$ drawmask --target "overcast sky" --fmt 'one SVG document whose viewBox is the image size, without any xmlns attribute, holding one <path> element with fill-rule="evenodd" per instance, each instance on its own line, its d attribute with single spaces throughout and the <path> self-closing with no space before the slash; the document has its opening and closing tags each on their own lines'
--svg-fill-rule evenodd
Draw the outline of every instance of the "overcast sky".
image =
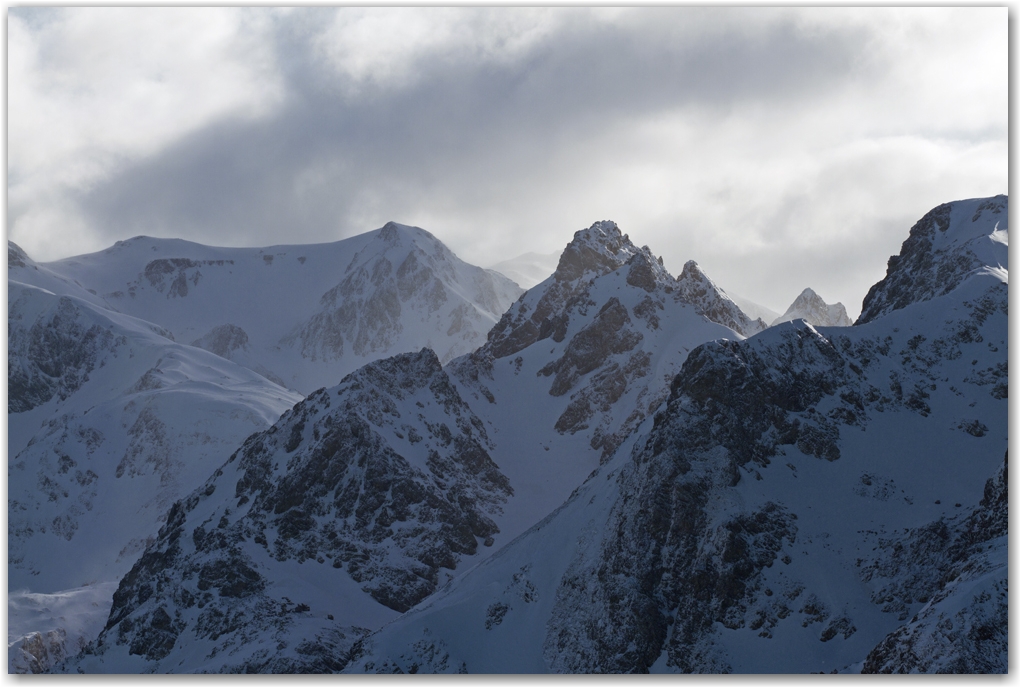
<svg viewBox="0 0 1020 687">
<path fill-rule="evenodd" d="M 468 262 L 486 266 L 520 253 L 560 251 L 575 231 L 603 219 L 614 219 L 638 245 L 649 245 L 674 275 L 692 258 L 722 287 L 781 312 L 809 285 L 829 302 L 843 301 L 852 317 L 917 218 L 942 201 L 1007 193 L 1008 8 L 766 8 L 522 9 L 488 8 L 251 9 L 235 8 L 11 8 L 8 17 L 8 236 L 42 261 L 98 250 L 139 233 L 234 247 L 330 241 L 369 231 L 391 220 L 427 228 Z"/>
</svg>

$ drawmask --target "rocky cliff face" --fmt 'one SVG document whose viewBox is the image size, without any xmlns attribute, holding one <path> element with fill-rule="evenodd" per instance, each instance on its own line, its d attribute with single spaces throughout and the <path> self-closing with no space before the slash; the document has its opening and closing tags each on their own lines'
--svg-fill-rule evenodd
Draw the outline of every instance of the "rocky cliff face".
<svg viewBox="0 0 1020 687">
<path fill-rule="evenodd" d="M 796 319 L 803 319 L 813 326 L 849 326 L 853 324 L 849 318 L 842 303 L 828 304 L 811 289 L 807 288 L 798 296 L 784 314 L 772 322 L 772 326 Z"/>
<path fill-rule="evenodd" d="M 120 583 L 105 631 L 79 662 L 87 671 L 108 669 L 134 657 L 149 669 L 161 671 L 331 670 L 343 666 L 342 653 L 364 634 L 352 622 L 377 624 L 433 593 L 463 557 L 491 544 L 498 529 L 493 520 L 513 491 L 487 452 L 490 442 L 482 423 L 465 405 L 432 351 L 426 349 L 369 364 L 335 387 L 318 391 L 289 411 L 270 430 L 252 436 L 202 487 L 173 506 L 159 535 Z"/>
<path fill-rule="evenodd" d="M 443 362 L 471 351 L 481 343 L 486 332 L 521 290 L 500 275 L 464 264 L 430 234 L 420 229 L 389 223 L 379 231 L 377 241 L 353 257 L 345 269 L 343 279 L 321 297 L 319 310 L 285 341 L 294 341 L 305 358 L 330 360 L 342 357 L 346 349 L 363 358 L 379 357 L 394 349 L 415 329 L 421 329 L 419 319 L 428 325 L 426 335 L 439 348 Z M 449 341 L 440 339 L 444 333 Z"/>
</svg>

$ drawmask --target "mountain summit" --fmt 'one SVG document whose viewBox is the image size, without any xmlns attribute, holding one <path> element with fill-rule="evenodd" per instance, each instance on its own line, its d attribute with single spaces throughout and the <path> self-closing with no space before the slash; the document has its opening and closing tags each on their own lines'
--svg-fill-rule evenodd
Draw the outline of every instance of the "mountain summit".
<svg viewBox="0 0 1020 687">
<path fill-rule="evenodd" d="M 853 323 L 848 316 L 842 303 L 828 304 L 810 288 L 806 288 L 794 301 L 784 314 L 772 322 L 772 326 L 797 319 L 803 319 L 814 326 L 849 326 Z"/>
<path fill-rule="evenodd" d="M 759 319 L 753 320 L 744 313 L 731 298 L 706 275 L 695 261 L 691 260 L 684 265 L 683 270 L 677 280 L 677 286 L 681 298 L 694 306 L 698 312 L 713 321 L 728 327 L 746 337 L 751 336 L 767 328 L 767 324 Z"/>
</svg>

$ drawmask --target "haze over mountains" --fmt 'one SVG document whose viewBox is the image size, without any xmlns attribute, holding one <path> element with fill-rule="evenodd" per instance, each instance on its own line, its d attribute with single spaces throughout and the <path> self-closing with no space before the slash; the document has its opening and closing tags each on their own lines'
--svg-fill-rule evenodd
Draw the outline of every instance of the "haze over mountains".
<svg viewBox="0 0 1020 687">
<path fill-rule="evenodd" d="M 139 237 L 92 255 L 39 266 L 9 243 L 10 587 L 46 593 L 117 582 L 99 625 L 36 622 L 9 640 L 11 669 L 101 672 L 509 672 L 1005 670 L 1008 199 L 999 197 L 941 205 L 917 223 L 883 280 L 869 292 L 858 327 L 807 289 L 777 321 L 746 312 L 692 261 L 674 278 L 649 247 L 638 247 L 611 221 L 576 232 L 549 276 L 524 293 L 502 275 L 464 264 L 425 231 L 396 224 L 332 245 L 226 250 Z M 63 571 L 58 560 L 71 552 L 92 566 Z"/>
</svg>

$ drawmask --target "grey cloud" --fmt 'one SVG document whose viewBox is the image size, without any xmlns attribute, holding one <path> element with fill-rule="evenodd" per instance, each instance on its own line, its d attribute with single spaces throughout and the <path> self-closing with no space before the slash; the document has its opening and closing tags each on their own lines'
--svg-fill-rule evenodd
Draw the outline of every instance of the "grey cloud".
<svg viewBox="0 0 1020 687">
<path fill-rule="evenodd" d="M 303 10 L 276 21 L 272 39 L 289 92 L 284 105 L 266 120 L 228 119 L 213 123 L 148 158 L 136 161 L 78 199 L 85 214 L 111 241 L 134 233 L 175 235 L 207 242 L 258 244 L 326 240 L 364 231 L 389 219 L 402 219 L 422 206 L 452 206 L 467 214 L 509 200 L 503 196 L 529 176 L 528 190 L 544 187 L 544 195 L 525 199 L 535 208 L 562 200 L 556 179 L 537 185 L 553 155 L 588 156 L 605 165 L 612 160 L 598 160 L 598 136 L 659 112 L 688 107 L 716 109 L 722 114 L 762 101 L 795 111 L 799 103 L 819 97 L 855 73 L 855 56 L 865 40 L 858 30 L 799 31 L 791 19 L 751 31 L 733 28 L 678 41 L 669 28 L 687 17 L 683 9 L 656 8 L 640 14 L 640 26 L 597 25 L 583 20 L 567 26 L 512 63 L 455 61 L 440 51 L 415 64 L 417 78 L 406 88 L 366 87 L 353 94 L 344 76 L 325 68 L 309 42 L 327 22 L 330 10 Z M 372 226 L 357 225 L 365 214 L 380 213 Z M 579 225 L 593 219 L 582 213 L 575 221 Z"/>
</svg>

